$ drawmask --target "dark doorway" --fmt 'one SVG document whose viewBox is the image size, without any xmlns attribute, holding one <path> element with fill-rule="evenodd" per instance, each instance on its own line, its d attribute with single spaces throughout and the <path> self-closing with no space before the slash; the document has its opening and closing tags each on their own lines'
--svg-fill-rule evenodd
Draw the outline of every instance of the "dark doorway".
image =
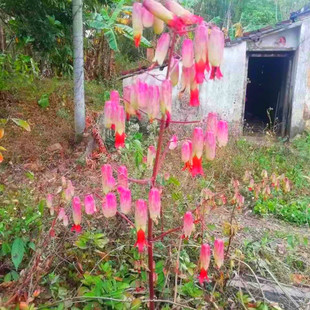
<svg viewBox="0 0 310 310">
<path fill-rule="evenodd" d="M 248 81 L 245 102 L 245 111 L 244 116 L 246 127 L 256 133 L 262 133 L 267 130 L 272 130 L 275 134 L 284 136 L 288 130 L 288 125 L 289 104 L 290 74 L 292 63 L 292 53 L 253 53 L 249 54 L 248 71 Z"/>
</svg>

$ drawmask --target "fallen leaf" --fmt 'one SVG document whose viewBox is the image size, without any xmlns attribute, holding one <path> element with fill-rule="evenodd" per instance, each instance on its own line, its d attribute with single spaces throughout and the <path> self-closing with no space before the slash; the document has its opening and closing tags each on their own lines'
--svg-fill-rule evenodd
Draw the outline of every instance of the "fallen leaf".
<svg viewBox="0 0 310 310">
<path fill-rule="evenodd" d="M 0 128 L 0 140 L 4 135 L 4 128 Z"/>
</svg>

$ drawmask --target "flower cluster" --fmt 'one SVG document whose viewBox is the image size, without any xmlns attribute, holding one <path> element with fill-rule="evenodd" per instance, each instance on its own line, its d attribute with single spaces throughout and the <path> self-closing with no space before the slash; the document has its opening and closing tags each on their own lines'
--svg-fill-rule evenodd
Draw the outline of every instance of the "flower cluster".
<svg viewBox="0 0 310 310">
<path fill-rule="evenodd" d="M 181 151 L 181 157 L 184 164 L 183 170 L 188 169 L 191 173 L 193 177 L 199 174 L 203 175 L 204 174 L 202 166 L 202 157 L 205 150 L 205 156 L 207 160 L 214 160 L 216 153 L 216 144 L 220 147 L 226 146 L 228 142 L 228 126 L 227 122 L 222 120 L 218 121 L 217 113 L 208 113 L 206 133 L 201 127 L 195 127 L 192 136 L 192 141 L 188 140 L 183 143 Z"/>
</svg>

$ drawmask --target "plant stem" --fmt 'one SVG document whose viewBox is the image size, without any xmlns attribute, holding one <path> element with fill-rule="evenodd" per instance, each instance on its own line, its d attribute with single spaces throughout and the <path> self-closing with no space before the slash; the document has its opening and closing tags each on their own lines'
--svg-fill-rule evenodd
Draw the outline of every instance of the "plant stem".
<svg viewBox="0 0 310 310">
<path fill-rule="evenodd" d="M 149 291 L 150 299 L 149 310 L 155 310 L 154 297 L 155 297 L 154 290 L 154 278 L 153 245 L 152 241 L 153 237 L 152 227 L 153 229 L 153 221 L 149 216 L 148 221 L 148 257 L 149 279 Z M 158 139 L 156 154 L 155 160 L 152 177 L 152 186 L 154 187 L 156 183 L 157 173 L 158 175 L 159 162 L 161 151 L 163 139 L 163 135 L 165 130 L 165 122 L 166 116 L 167 115 L 163 114 L 161 120 L 160 129 Z M 176 34 L 174 31 L 173 36 L 170 48 L 168 60 L 168 65 L 167 70 L 166 79 L 168 79 L 170 71 L 173 52 L 175 45 L 176 38 Z"/>
</svg>

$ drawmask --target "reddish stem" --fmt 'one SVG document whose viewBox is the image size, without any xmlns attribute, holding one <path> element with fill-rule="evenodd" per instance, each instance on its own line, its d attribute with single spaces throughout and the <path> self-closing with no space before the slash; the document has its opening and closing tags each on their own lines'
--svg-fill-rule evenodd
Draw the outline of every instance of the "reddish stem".
<svg viewBox="0 0 310 310">
<path fill-rule="evenodd" d="M 148 179 L 138 179 L 128 178 L 128 182 L 129 180 L 130 182 L 139 184 L 144 185 L 149 183 L 152 182 L 152 178 Z"/>
</svg>

